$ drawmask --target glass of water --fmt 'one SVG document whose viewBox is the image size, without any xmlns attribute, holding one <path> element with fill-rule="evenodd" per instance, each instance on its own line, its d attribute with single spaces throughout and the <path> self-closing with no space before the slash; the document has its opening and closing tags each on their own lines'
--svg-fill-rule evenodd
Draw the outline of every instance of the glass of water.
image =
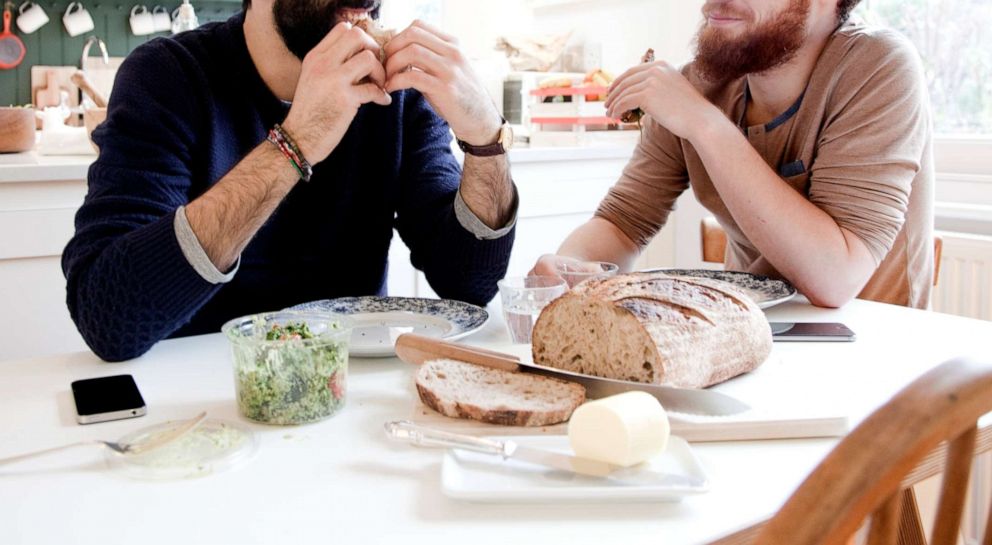
<svg viewBox="0 0 992 545">
<path fill-rule="evenodd" d="M 503 316 L 513 343 L 527 344 L 531 342 L 531 332 L 537 317 L 545 306 L 556 298 L 567 292 L 568 286 L 564 279 L 554 276 L 531 276 L 525 277 L 506 278 L 498 282 L 503 310 Z"/>
<path fill-rule="evenodd" d="M 618 273 L 619 267 L 615 264 L 607 262 L 587 261 L 561 261 L 556 267 L 558 273 L 567 283 L 570 289 L 585 281 L 591 279 L 596 279 L 614 276 Z"/>
</svg>

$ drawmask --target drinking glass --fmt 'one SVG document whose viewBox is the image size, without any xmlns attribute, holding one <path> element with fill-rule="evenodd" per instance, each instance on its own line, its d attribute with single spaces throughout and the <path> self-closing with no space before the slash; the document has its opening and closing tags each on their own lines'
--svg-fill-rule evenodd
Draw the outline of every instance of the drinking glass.
<svg viewBox="0 0 992 545">
<path fill-rule="evenodd" d="M 597 278 L 604 278 L 616 275 L 619 269 L 618 265 L 609 262 L 581 261 L 576 261 L 572 262 L 560 262 L 555 266 L 558 273 L 566 282 L 570 289 L 587 280 Z"/>
<path fill-rule="evenodd" d="M 568 285 L 563 278 L 552 276 L 530 276 L 526 277 L 505 278 L 498 282 L 503 310 L 503 316 L 513 343 L 526 344 L 531 342 L 531 332 L 537 317 L 545 306 L 556 298 L 564 294 L 568 289 Z"/>
</svg>

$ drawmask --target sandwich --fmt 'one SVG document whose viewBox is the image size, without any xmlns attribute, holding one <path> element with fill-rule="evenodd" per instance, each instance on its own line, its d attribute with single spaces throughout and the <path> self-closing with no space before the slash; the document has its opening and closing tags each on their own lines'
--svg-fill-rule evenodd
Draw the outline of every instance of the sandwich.
<svg viewBox="0 0 992 545">
<path fill-rule="evenodd" d="M 360 28 L 376 41 L 379 47 L 379 56 L 380 62 L 385 63 L 385 48 L 389 41 L 396 35 L 396 31 L 392 29 L 386 29 L 376 20 L 366 16 L 356 21 L 353 21 L 354 26 Z"/>
<path fill-rule="evenodd" d="M 643 110 L 637 108 L 623 113 L 620 118 L 621 121 L 625 123 L 639 123 L 644 114 Z M 655 54 L 654 50 L 649 48 L 642 58 L 642 64 L 651 63 L 655 61 Z"/>
</svg>

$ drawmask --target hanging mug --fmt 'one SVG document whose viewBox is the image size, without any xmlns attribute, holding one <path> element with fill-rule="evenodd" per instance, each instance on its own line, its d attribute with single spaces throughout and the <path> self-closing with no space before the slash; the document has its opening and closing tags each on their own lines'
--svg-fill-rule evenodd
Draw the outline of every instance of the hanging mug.
<svg viewBox="0 0 992 545">
<path fill-rule="evenodd" d="M 89 12 L 84 8 L 80 2 L 72 2 L 67 8 L 62 19 L 66 30 L 70 37 L 75 37 L 93 30 L 95 26 L 92 18 Z"/>
<path fill-rule="evenodd" d="M 153 8 L 152 13 L 154 24 L 154 32 L 164 32 L 171 31 L 172 20 L 167 9 L 160 5 L 158 5 Z"/>
<path fill-rule="evenodd" d="M 31 34 L 49 22 L 49 18 L 41 5 L 28 0 L 21 5 L 18 11 L 17 25 L 23 34 Z"/>
<path fill-rule="evenodd" d="M 143 36 L 151 34 L 155 32 L 155 27 L 153 14 L 143 5 L 135 5 L 131 10 L 129 20 L 132 33 L 136 36 Z"/>
</svg>

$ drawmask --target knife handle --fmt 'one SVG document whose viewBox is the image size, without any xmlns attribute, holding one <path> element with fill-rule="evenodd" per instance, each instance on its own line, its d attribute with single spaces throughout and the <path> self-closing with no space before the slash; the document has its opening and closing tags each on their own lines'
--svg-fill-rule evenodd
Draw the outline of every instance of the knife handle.
<svg viewBox="0 0 992 545">
<path fill-rule="evenodd" d="M 482 366 L 514 372 L 519 371 L 519 359 L 515 356 L 480 348 L 462 345 L 411 333 L 399 335 L 395 343 L 396 355 L 402 360 L 409 363 L 419 364 L 436 359 L 452 359 Z"/>
<path fill-rule="evenodd" d="M 434 447 L 457 448 L 507 457 L 512 453 L 507 442 L 448 432 L 417 425 L 409 421 L 392 421 L 385 424 L 385 432 L 391 439 L 407 442 L 417 446 Z"/>
</svg>

